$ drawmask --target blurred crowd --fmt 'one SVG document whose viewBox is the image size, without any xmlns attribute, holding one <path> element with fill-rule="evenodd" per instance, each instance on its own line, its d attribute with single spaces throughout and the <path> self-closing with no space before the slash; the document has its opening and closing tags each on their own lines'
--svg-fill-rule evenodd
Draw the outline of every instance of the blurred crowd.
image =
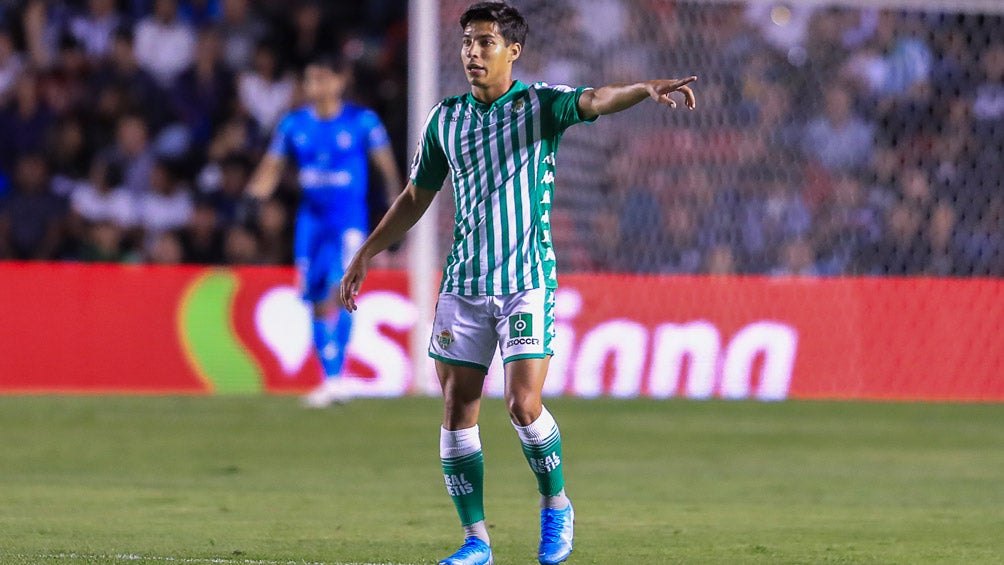
<svg viewBox="0 0 1004 565">
<path fill-rule="evenodd" d="M 272 200 L 257 205 L 245 193 L 246 183 L 283 112 L 303 102 L 297 75 L 306 61 L 317 53 L 339 52 L 351 61 L 355 73 L 350 99 L 378 110 L 395 142 L 403 143 L 405 122 L 406 1 L 328 2 L 313 0 L 35 0 L 0 2 L 0 259 L 219 264 L 289 264 L 297 190 L 290 174 Z M 386 206 L 378 188 L 373 191 L 375 214 Z"/>
<path fill-rule="evenodd" d="M 528 42 L 514 73 L 525 82 L 597 85 L 656 77 L 699 75 L 697 111 L 667 111 L 646 104 L 568 131 L 561 146 L 553 230 L 562 271 L 795 275 L 879 275 L 1004 276 L 1004 16 L 989 14 L 901 11 L 780 3 L 673 2 L 666 0 L 513 0 L 531 22 Z M 296 73 L 313 53 L 336 50 L 352 60 L 355 78 L 349 98 L 377 110 L 388 129 L 401 163 L 406 153 L 406 0 L 329 1 L 311 0 L 35 0 L 0 2 L 0 259 L 264 264 L 289 264 L 296 189 L 291 175 L 272 201 L 254 206 L 244 194 L 247 179 L 282 112 L 302 102 Z M 444 96 L 468 90 L 459 61 L 457 19 L 467 0 L 443 0 L 441 8 L 441 73 Z M 374 217 L 385 209 L 379 186 L 372 191 Z M 444 241 L 453 217 L 443 210 Z"/>
<path fill-rule="evenodd" d="M 697 111 L 667 110 L 644 104 L 591 125 L 570 128 L 561 145 L 553 227 L 562 271 L 613 271 L 655 273 L 735 273 L 772 275 L 879 275 L 1004 276 L 1004 33 L 1004 16 L 831 7 L 802 2 L 733 4 L 647 0 L 558 0 L 551 2 L 517 2 L 529 15 L 532 30 L 516 72 L 519 78 L 557 83 L 599 85 L 645 78 L 696 75 Z"/>
</svg>

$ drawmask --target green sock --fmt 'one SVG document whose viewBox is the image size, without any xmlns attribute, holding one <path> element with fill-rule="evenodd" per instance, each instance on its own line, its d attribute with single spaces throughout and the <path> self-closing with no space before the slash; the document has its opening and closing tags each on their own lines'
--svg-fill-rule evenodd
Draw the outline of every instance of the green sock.
<svg viewBox="0 0 1004 565">
<path fill-rule="evenodd" d="M 462 525 L 468 526 L 484 519 L 483 491 L 484 475 L 484 462 L 476 427 L 465 430 L 451 431 L 443 429 L 441 433 L 441 460 L 446 488 L 454 503 Z"/>
<path fill-rule="evenodd" d="M 551 497 L 559 495 L 565 486 L 562 468 L 562 446 L 560 433 L 552 415 L 544 408 L 539 418 L 528 426 L 522 426 L 514 425 L 520 438 L 524 454 L 537 479 L 540 494 L 546 497 Z"/>
</svg>

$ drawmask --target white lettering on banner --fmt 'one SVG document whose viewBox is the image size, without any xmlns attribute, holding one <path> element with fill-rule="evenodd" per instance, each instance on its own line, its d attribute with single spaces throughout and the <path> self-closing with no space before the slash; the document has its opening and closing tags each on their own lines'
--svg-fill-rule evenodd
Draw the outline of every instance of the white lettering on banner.
<svg viewBox="0 0 1004 565">
<path fill-rule="evenodd" d="M 310 312 L 307 305 L 303 302 L 297 289 L 289 286 L 278 286 L 270 289 L 262 295 L 255 307 L 254 320 L 256 329 L 263 342 L 276 357 L 286 376 L 292 376 L 299 372 L 313 349 L 310 321 Z"/>
<path fill-rule="evenodd" d="M 390 397 L 403 395 L 409 392 L 412 375 L 408 352 L 404 346 L 380 332 L 380 326 L 387 326 L 398 331 L 410 331 L 417 321 L 417 312 L 412 301 L 398 293 L 386 291 L 372 291 L 360 295 L 357 301 L 359 309 L 352 314 L 354 321 L 352 335 L 347 354 L 373 369 L 375 374 L 374 379 L 352 379 L 358 388 L 357 392 L 362 395 Z"/>
<path fill-rule="evenodd" d="M 614 370 L 614 378 L 610 394 L 623 397 L 637 395 L 641 389 L 642 372 L 645 358 L 648 333 L 643 325 L 627 320 L 620 319 L 603 323 L 585 334 L 579 347 L 579 352 L 574 365 L 573 386 L 574 392 L 585 397 L 594 397 L 602 394 L 602 384 L 601 380 L 604 363 L 609 356 L 613 356 Z"/>
<path fill-rule="evenodd" d="M 722 378 L 721 395 L 725 398 L 748 398 L 755 358 L 760 354 L 764 354 L 764 362 L 760 382 L 755 396 L 761 400 L 781 400 L 786 398 L 791 379 L 798 339 L 797 331 L 788 326 L 780 323 L 764 321 L 751 324 L 738 332 L 731 341 L 725 355 Z"/>
<path fill-rule="evenodd" d="M 733 400 L 752 397 L 762 400 L 779 400 L 787 397 L 792 377 L 799 338 L 797 330 L 781 321 L 755 320 L 740 329 L 729 339 L 709 320 L 661 323 L 653 329 L 627 318 L 610 319 L 577 332 L 573 323 L 583 310 L 582 296 L 574 290 L 562 289 L 555 292 L 555 336 L 551 343 L 555 352 L 543 391 L 548 397 L 568 392 L 590 398 L 606 393 L 618 397 L 633 397 L 645 393 L 657 399 L 678 395 L 702 400 L 716 395 Z M 375 378 L 353 380 L 362 396 L 397 396 L 410 393 L 413 375 L 406 345 L 381 332 L 387 328 L 400 332 L 415 331 L 417 313 L 411 300 L 402 294 L 388 291 L 372 291 L 361 294 L 347 356 L 371 368 Z M 309 315 L 291 287 L 275 287 L 264 294 L 257 307 L 256 324 L 260 337 L 278 358 L 287 375 L 297 372 L 310 351 Z M 485 382 L 485 394 L 500 397 L 504 390 L 503 367 L 497 353 Z M 610 367 L 610 389 L 604 387 L 604 373 Z M 291 332 L 290 325 L 304 327 Z"/>
<path fill-rule="evenodd" d="M 684 370 L 684 360 L 689 358 L 689 375 L 686 383 L 685 394 L 688 398 L 703 399 L 711 397 L 714 391 L 716 369 L 721 347 L 721 341 L 718 329 L 710 322 L 701 320 L 684 324 L 675 324 L 669 323 L 658 326 L 654 334 L 653 345 L 653 360 L 651 366 L 649 380 L 649 391 L 652 396 L 658 398 L 666 398 L 674 395 Z"/>
</svg>

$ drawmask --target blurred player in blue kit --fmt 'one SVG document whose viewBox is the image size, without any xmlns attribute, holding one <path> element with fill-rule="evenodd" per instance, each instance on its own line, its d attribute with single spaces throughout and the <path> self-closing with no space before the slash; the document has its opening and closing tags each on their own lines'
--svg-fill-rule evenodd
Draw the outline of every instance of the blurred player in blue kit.
<svg viewBox="0 0 1004 565">
<path fill-rule="evenodd" d="M 368 230 L 368 208 L 369 166 L 372 161 L 391 200 L 401 183 L 386 131 L 378 116 L 371 110 L 344 102 L 343 95 L 349 82 L 349 70 L 345 62 L 334 56 L 322 55 L 309 62 L 304 70 L 303 89 L 309 104 L 286 115 L 279 124 L 268 149 L 249 184 L 250 194 L 260 200 L 269 199 L 278 184 L 288 160 L 298 165 L 298 182 L 302 191 L 295 229 L 294 256 L 303 298 L 312 308 L 313 340 L 325 374 L 323 383 L 304 398 L 305 405 L 318 408 L 349 400 L 352 392 L 341 375 L 351 328 L 351 317 L 339 307 L 331 288 L 338 284 L 348 263 L 365 238 Z"/>
</svg>

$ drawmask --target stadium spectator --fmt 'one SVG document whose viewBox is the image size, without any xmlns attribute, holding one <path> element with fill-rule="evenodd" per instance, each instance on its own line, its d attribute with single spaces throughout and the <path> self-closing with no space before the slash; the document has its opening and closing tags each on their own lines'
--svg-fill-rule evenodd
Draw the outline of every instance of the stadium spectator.
<svg viewBox="0 0 1004 565">
<path fill-rule="evenodd" d="M 772 276 L 788 276 L 811 277 L 820 276 L 821 270 L 817 264 L 816 250 L 809 240 L 800 237 L 789 240 L 781 246 L 780 257 L 780 264 L 768 273 Z"/>
<path fill-rule="evenodd" d="M 0 258 L 26 260 L 55 260 L 62 249 L 64 241 L 65 202 L 50 192 L 47 165 L 42 155 L 37 153 L 23 153 L 16 160 L 12 192 L 0 201 Z"/>
<path fill-rule="evenodd" d="M 913 275 L 921 274 L 925 271 L 927 260 L 927 251 L 924 245 L 922 230 L 924 223 L 924 212 L 917 203 L 905 200 L 897 203 L 887 212 L 884 237 L 878 241 L 871 255 L 870 274 Z"/>
<path fill-rule="evenodd" d="M 136 213 L 137 225 L 143 237 L 143 247 L 149 251 L 162 233 L 183 228 L 190 222 L 193 210 L 193 200 L 185 186 L 180 183 L 170 165 L 164 161 L 155 161 L 150 170 L 148 181 L 148 190 L 144 190 L 136 199 Z"/>
<path fill-rule="evenodd" d="M 9 29 L 0 25 L 0 107 L 6 106 L 13 94 L 19 78 L 25 66 L 21 54 L 15 50 L 14 40 Z"/>
<path fill-rule="evenodd" d="M 90 167 L 91 151 L 85 136 L 84 126 L 80 118 L 76 116 L 71 116 L 63 119 L 48 132 L 47 151 L 46 157 L 50 165 L 54 192 L 61 195 L 67 194 L 72 190 L 79 180 L 87 176 Z"/>
<path fill-rule="evenodd" d="M 240 102 L 254 120 L 261 132 L 269 132 L 274 128 L 282 114 L 288 110 L 292 104 L 296 85 L 292 77 L 286 74 L 278 61 L 273 44 L 263 41 L 255 49 L 252 69 L 242 72 L 238 79 L 238 94 Z"/>
<path fill-rule="evenodd" d="M 182 245 L 184 262 L 196 264 L 220 264 L 224 262 L 223 245 L 223 231 L 219 225 L 215 206 L 210 202 L 204 199 L 200 199 L 195 202 L 189 223 L 180 234 L 180 240 Z"/>
<path fill-rule="evenodd" d="M 231 70 L 238 71 L 251 67 L 255 49 L 259 42 L 266 37 L 269 31 L 268 27 L 251 10 L 249 0 L 222 0 L 222 19 L 219 26 L 224 44 L 224 59 Z"/>
<path fill-rule="evenodd" d="M 90 224 L 107 223 L 122 228 L 132 227 L 136 221 L 136 213 L 134 199 L 130 193 L 120 186 L 121 172 L 112 164 L 102 159 L 95 159 L 92 163 L 88 181 L 77 183 L 70 195 L 70 231 L 74 234 L 83 233 Z"/>
<path fill-rule="evenodd" d="M 221 0 L 183 0 L 179 5 L 179 13 L 181 18 L 185 21 L 190 23 L 194 28 L 199 28 L 211 25 L 217 22 L 221 19 L 223 10 Z"/>
<path fill-rule="evenodd" d="M 215 128 L 221 124 L 230 108 L 234 94 L 234 76 L 224 64 L 222 57 L 222 44 L 219 32 L 215 28 L 207 27 L 199 31 L 195 63 L 181 74 L 173 85 L 171 98 L 175 114 L 187 128 L 196 149 L 202 149 L 210 142 Z"/>
<path fill-rule="evenodd" d="M 176 265 L 181 263 L 184 259 L 184 252 L 178 235 L 172 231 L 165 231 L 156 236 L 150 246 L 146 255 L 147 261 L 153 264 L 164 265 Z"/>
<path fill-rule="evenodd" d="M 738 273 L 736 262 L 735 253 L 731 245 L 727 243 L 717 243 L 710 248 L 706 254 L 702 272 L 711 275 L 731 275 Z"/>
<path fill-rule="evenodd" d="M 289 213 L 285 205 L 275 198 L 262 202 L 259 208 L 255 227 L 260 245 L 259 253 L 260 263 L 270 265 L 283 265 L 290 264 L 293 259 L 292 255 L 293 243 L 290 236 Z"/>
<path fill-rule="evenodd" d="M 124 252 L 123 241 L 126 232 L 119 226 L 111 222 L 99 222 L 86 226 L 80 250 L 76 257 L 78 261 L 89 262 L 115 263 L 131 261 L 131 255 Z"/>
<path fill-rule="evenodd" d="M 148 127 L 144 119 L 140 115 L 132 114 L 123 116 L 118 122 L 116 129 L 116 141 L 114 145 L 104 150 L 101 156 L 122 170 L 124 186 L 137 198 L 148 191 L 151 171 L 153 167 L 155 158 L 150 148 Z"/>
<path fill-rule="evenodd" d="M 224 251 L 225 263 L 233 265 L 252 265 L 260 263 L 258 241 L 254 233 L 246 227 L 239 225 L 230 226 L 226 231 L 224 246 Z"/>
<path fill-rule="evenodd" d="M 962 259 L 964 255 L 959 248 L 959 243 L 957 231 L 957 213 L 954 207 L 948 202 L 940 202 L 932 208 L 929 222 L 924 233 L 926 242 L 928 262 L 924 273 L 931 276 L 957 276 L 966 274 L 966 269 Z"/>
<path fill-rule="evenodd" d="M 244 193 L 249 180 L 251 169 L 251 164 L 239 154 L 232 154 L 224 159 L 220 165 L 220 180 L 218 189 L 209 193 L 205 198 L 211 203 L 215 210 L 218 223 L 223 226 L 229 226 L 235 224 L 244 224 L 252 220 L 252 200 Z"/>
<path fill-rule="evenodd" d="M 115 9 L 116 0 L 88 0 L 86 12 L 78 15 L 70 21 L 69 32 L 83 47 L 89 57 L 100 60 L 110 52 L 113 33 L 122 23 L 122 19 Z"/>
<path fill-rule="evenodd" d="M 0 112 L 0 143 L 0 165 L 9 172 L 18 155 L 29 153 L 39 153 L 45 149 L 46 134 L 53 121 L 52 113 L 45 105 L 39 91 L 38 76 L 32 72 L 25 72 L 19 78 L 15 88 L 15 98 L 8 106 Z"/>
<path fill-rule="evenodd" d="M 337 48 L 338 31 L 327 18 L 322 2 L 315 0 L 298 0 L 294 5 L 290 19 L 291 34 L 285 43 L 285 50 L 284 59 L 295 68 L 302 68 L 311 60 L 319 54 L 334 52 Z"/>
<path fill-rule="evenodd" d="M 139 22 L 135 34 L 135 46 L 136 58 L 140 65 L 154 76 L 162 88 L 168 88 L 177 76 L 193 62 L 195 51 L 195 35 L 190 25 L 182 21 L 178 16 L 177 0 L 155 0 L 152 14 Z"/>
<path fill-rule="evenodd" d="M 824 107 L 822 112 L 808 122 L 805 129 L 803 147 L 806 156 L 821 164 L 826 170 L 833 172 L 850 172 L 865 166 L 870 156 L 874 138 L 874 127 L 853 112 L 852 86 L 841 83 L 835 83 L 824 88 Z"/>
<path fill-rule="evenodd" d="M 108 96 L 114 98 L 114 108 L 110 109 L 115 113 L 121 112 L 144 113 L 150 118 L 154 125 L 161 125 L 166 121 L 161 100 L 161 89 L 151 74 L 138 63 L 134 46 L 135 38 L 131 31 L 121 27 L 114 33 L 108 58 L 100 64 L 89 81 L 89 99 L 92 103 Z"/>
</svg>

